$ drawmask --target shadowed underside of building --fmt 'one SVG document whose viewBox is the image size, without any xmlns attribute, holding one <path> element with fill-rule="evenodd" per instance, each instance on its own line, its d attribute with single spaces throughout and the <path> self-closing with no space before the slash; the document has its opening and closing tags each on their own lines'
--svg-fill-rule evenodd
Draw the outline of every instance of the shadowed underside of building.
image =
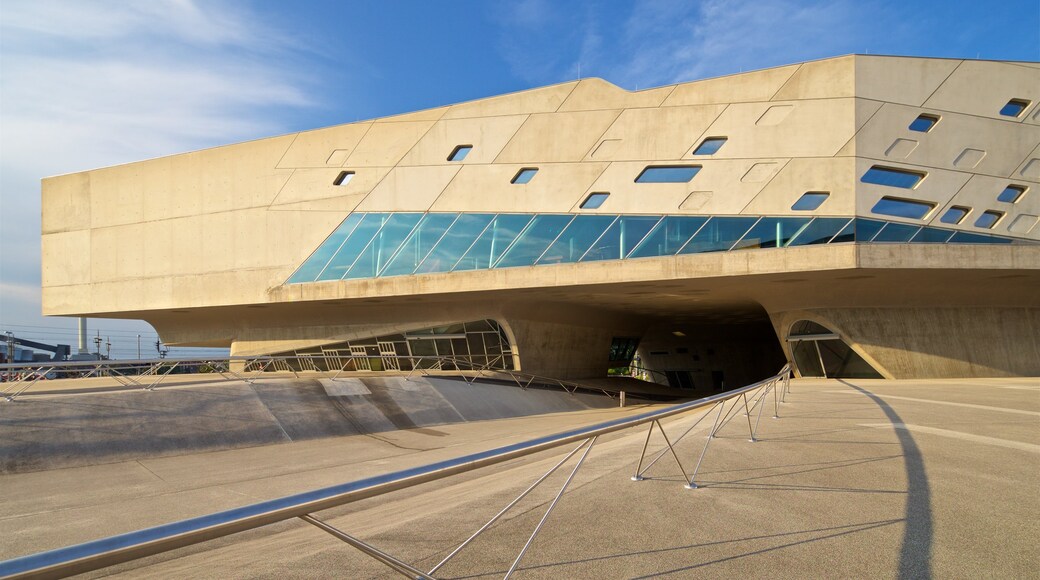
<svg viewBox="0 0 1040 580">
<path fill-rule="evenodd" d="M 290 352 L 331 356 L 447 356 L 559 378 L 596 377 L 631 363 L 672 386 L 711 391 L 769 376 L 791 359 L 802 376 L 905 378 L 1040 375 L 1040 106 L 1040 64 L 869 56 L 848 56 L 633 92 L 593 78 L 417 112 L 45 179 L 43 183 L 43 306 L 47 315 L 140 318 L 152 323 L 170 345 L 229 346 L 235 355 Z"/>
</svg>

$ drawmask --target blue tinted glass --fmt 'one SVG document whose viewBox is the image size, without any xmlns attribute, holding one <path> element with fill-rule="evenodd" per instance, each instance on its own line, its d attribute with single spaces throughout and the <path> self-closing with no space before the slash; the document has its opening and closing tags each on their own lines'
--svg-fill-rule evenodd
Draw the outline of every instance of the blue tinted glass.
<svg viewBox="0 0 1040 580">
<path fill-rule="evenodd" d="M 925 177 L 919 173 L 875 166 L 868 170 L 861 179 L 862 182 L 867 183 L 907 189 L 912 189 Z"/>
<path fill-rule="evenodd" d="M 457 215 L 452 213 L 432 213 L 426 215 L 404 243 L 397 254 L 378 276 L 390 276 L 411 274 L 440 239 L 448 228 L 454 221 Z"/>
<path fill-rule="evenodd" d="M 927 215 L 934 208 L 934 204 L 924 202 L 883 197 L 871 209 L 872 213 L 915 219 L 920 219 Z"/>
<path fill-rule="evenodd" d="M 792 205 L 791 209 L 799 211 L 808 211 L 817 209 L 829 197 L 829 193 L 825 192 L 806 192 Z"/>
<path fill-rule="evenodd" d="M 1002 212 L 986 211 L 979 216 L 974 225 L 976 227 L 988 229 L 992 228 L 1000 219 L 1004 215 Z"/>
<path fill-rule="evenodd" d="M 364 214 L 352 213 L 345 218 L 334 232 L 323 242 L 289 279 L 286 283 L 313 282 L 328 263 L 331 258 L 360 221 Z"/>
<path fill-rule="evenodd" d="M 1014 203 L 1018 201 L 1020 197 L 1024 194 L 1026 188 L 1019 186 L 1007 186 L 998 196 L 998 202 Z"/>
<path fill-rule="evenodd" d="M 920 228 L 919 226 L 904 224 L 899 224 L 890 222 L 871 240 L 875 243 L 884 242 L 907 242 L 915 235 Z"/>
<path fill-rule="evenodd" d="M 928 132 L 937 122 L 939 118 L 929 115 L 919 115 L 909 126 L 910 130 L 918 132 Z"/>
<path fill-rule="evenodd" d="M 783 247 L 810 222 L 811 218 L 761 218 L 732 249 L 736 250 L 743 249 Z"/>
<path fill-rule="evenodd" d="M 415 271 L 417 274 L 424 273 L 447 272 L 451 270 L 478 237 L 492 221 L 494 214 L 461 214 Z"/>
<path fill-rule="evenodd" d="M 709 218 L 703 217 L 691 217 L 669 216 L 663 219 L 653 230 L 634 250 L 628 257 L 635 258 L 668 255 L 675 255 Z"/>
<path fill-rule="evenodd" d="M 510 183 L 517 184 L 527 184 L 534 176 L 538 172 L 537 168 L 524 168 L 519 171 Z"/>
<path fill-rule="evenodd" d="M 862 219 L 856 219 L 855 230 L 855 242 L 869 242 L 884 226 L 886 222 L 876 220 Z"/>
<path fill-rule="evenodd" d="M 538 261 L 538 264 L 576 262 L 615 220 L 617 216 L 603 215 L 582 215 L 576 217 Z"/>
<path fill-rule="evenodd" d="M 851 238 L 851 226 L 849 218 L 814 218 L 810 224 L 802 229 L 787 245 L 791 247 L 809 245 L 823 244 L 827 243 L 841 231 L 848 226 Z"/>
<path fill-rule="evenodd" d="M 693 153 L 695 155 L 713 155 L 718 151 L 727 140 L 725 137 L 712 137 L 704 140 Z"/>
<path fill-rule="evenodd" d="M 529 214 L 500 214 L 493 220 L 459 262 L 454 267 L 454 271 L 481 269 L 490 269 L 517 236 L 531 220 L 533 216 Z"/>
<path fill-rule="evenodd" d="M 755 224 L 758 218 L 748 217 L 726 217 L 722 218 L 712 217 L 679 253 L 684 254 L 727 251 Z"/>
<path fill-rule="evenodd" d="M 609 196 L 609 193 L 604 193 L 592 193 L 580 206 L 581 209 L 597 209 L 604 203 Z"/>
<path fill-rule="evenodd" d="M 634 249 L 661 218 L 657 216 L 621 216 L 593 245 L 580 261 L 584 262 L 622 259 Z"/>
<path fill-rule="evenodd" d="M 946 243 L 954 233 L 953 231 L 929 227 L 924 227 L 911 239 L 911 243 Z"/>
<path fill-rule="evenodd" d="M 1017 117 L 1023 112 L 1028 105 L 1028 101 L 1013 99 L 1006 104 L 1000 111 L 1000 114 L 1004 116 Z"/>
<path fill-rule="evenodd" d="M 966 232 L 956 232 L 949 241 L 948 243 L 979 244 L 994 244 L 1011 243 L 1011 239 Z"/>
<path fill-rule="evenodd" d="M 852 242 L 856 241 L 855 237 L 856 225 L 858 220 L 852 219 L 847 225 L 842 228 L 840 232 L 833 237 L 828 243 L 832 244 Z M 796 246 L 798 241 L 796 240 Z"/>
<path fill-rule="evenodd" d="M 470 146 L 458 146 L 452 152 L 448 159 L 450 161 L 461 161 L 465 159 L 468 154 L 473 148 Z"/>
<path fill-rule="evenodd" d="M 941 223 L 956 224 L 961 222 L 965 216 L 969 213 L 970 209 L 956 206 L 954 206 L 947 210 L 940 219 Z"/>
<path fill-rule="evenodd" d="M 635 182 L 640 183 L 685 183 L 690 181 L 697 174 L 701 167 L 699 166 L 648 166 L 643 171 L 636 179 Z"/>
<path fill-rule="evenodd" d="M 574 216 L 570 215 L 547 215 L 543 214 L 535 217 L 530 224 L 520 235 L 514 243 L 493 267 L 500 268 L 532 265 L 567 226 Z"/>
<path fill-rule="evenodd" d="M 371 278 L 384 268 L 405 239 L 424 215 L 420 213 L 394 213 L 384 224 L 382 228 L 375 236 L 372 241 L 362 252 L 358 259 L 348 271 L 344 278 L 348 279 Z"/>
<path fill-rule="evenodd" d="M 353 264 L 359 255 L 386 220 L 390 214 L 380 213 L 367 213 L 337 252 L 323 272 L 318 277 L 318 281 L 337 280 L 341 279 Z"/>
</svg>

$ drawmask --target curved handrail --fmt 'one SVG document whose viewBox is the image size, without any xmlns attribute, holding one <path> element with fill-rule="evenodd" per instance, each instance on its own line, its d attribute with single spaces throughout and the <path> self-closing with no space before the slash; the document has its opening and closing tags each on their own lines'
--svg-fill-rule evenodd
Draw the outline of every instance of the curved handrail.
<svg viewBox="0 0 1040 580">
<path fill-rule="evenodd" d="M 777 375 L 735 390 L 643 413 L 430 464 L 252 504 L 228 510 L 0 562 L 0 578 L 58 578 L 90 571 L 183 547 L 323 510 L 522 457 L 577 441 L 642 425 L 705 407 L 788 378 L 791 370 L 788 363 Z"/>
</svg>

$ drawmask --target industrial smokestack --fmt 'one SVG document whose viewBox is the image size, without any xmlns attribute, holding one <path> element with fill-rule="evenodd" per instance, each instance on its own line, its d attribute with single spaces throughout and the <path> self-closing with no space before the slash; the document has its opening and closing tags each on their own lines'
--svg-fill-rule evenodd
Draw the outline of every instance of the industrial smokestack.
<svg viewBox="0 0 1040 580">
<path fill-rule="evenodd" d="M 87 318 L 83 317 L 79 317 L 79 331 L 78 350 L 78 354 L 90 354 L 87 345 Z"/>
</svg>

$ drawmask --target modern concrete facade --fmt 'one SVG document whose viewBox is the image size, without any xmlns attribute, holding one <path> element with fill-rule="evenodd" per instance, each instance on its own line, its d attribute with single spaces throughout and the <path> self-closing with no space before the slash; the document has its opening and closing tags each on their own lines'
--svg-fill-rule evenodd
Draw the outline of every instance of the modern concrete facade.
<svg viewBox="0 0 1040 580">
<path fill-rule="evenodd" d="M 455 323 L 493 321 L 509 363 L 531 373 L 566 378 L 603 376 L 609 367 L 628 364 L 624 344 L 633 346 L 643 368 L 666 373 L 672 384 L 709 390 L 769 376 L 792 356 L 800 373 L 898 378 L 1040 375 L 1040 64 L 856 55 L 632 92 L 596 78 L 449 106 L 46 179 L 43 183 L 43 306 L 47 315 L 141 318 L 154 325 L 168 344 L 230 347 L 233 354 L 338 351 L 366 343 L 377 352 L 417 346 L 422 329 L 440 327 L 460 349 L 477 350 Z"/>
</svg>

